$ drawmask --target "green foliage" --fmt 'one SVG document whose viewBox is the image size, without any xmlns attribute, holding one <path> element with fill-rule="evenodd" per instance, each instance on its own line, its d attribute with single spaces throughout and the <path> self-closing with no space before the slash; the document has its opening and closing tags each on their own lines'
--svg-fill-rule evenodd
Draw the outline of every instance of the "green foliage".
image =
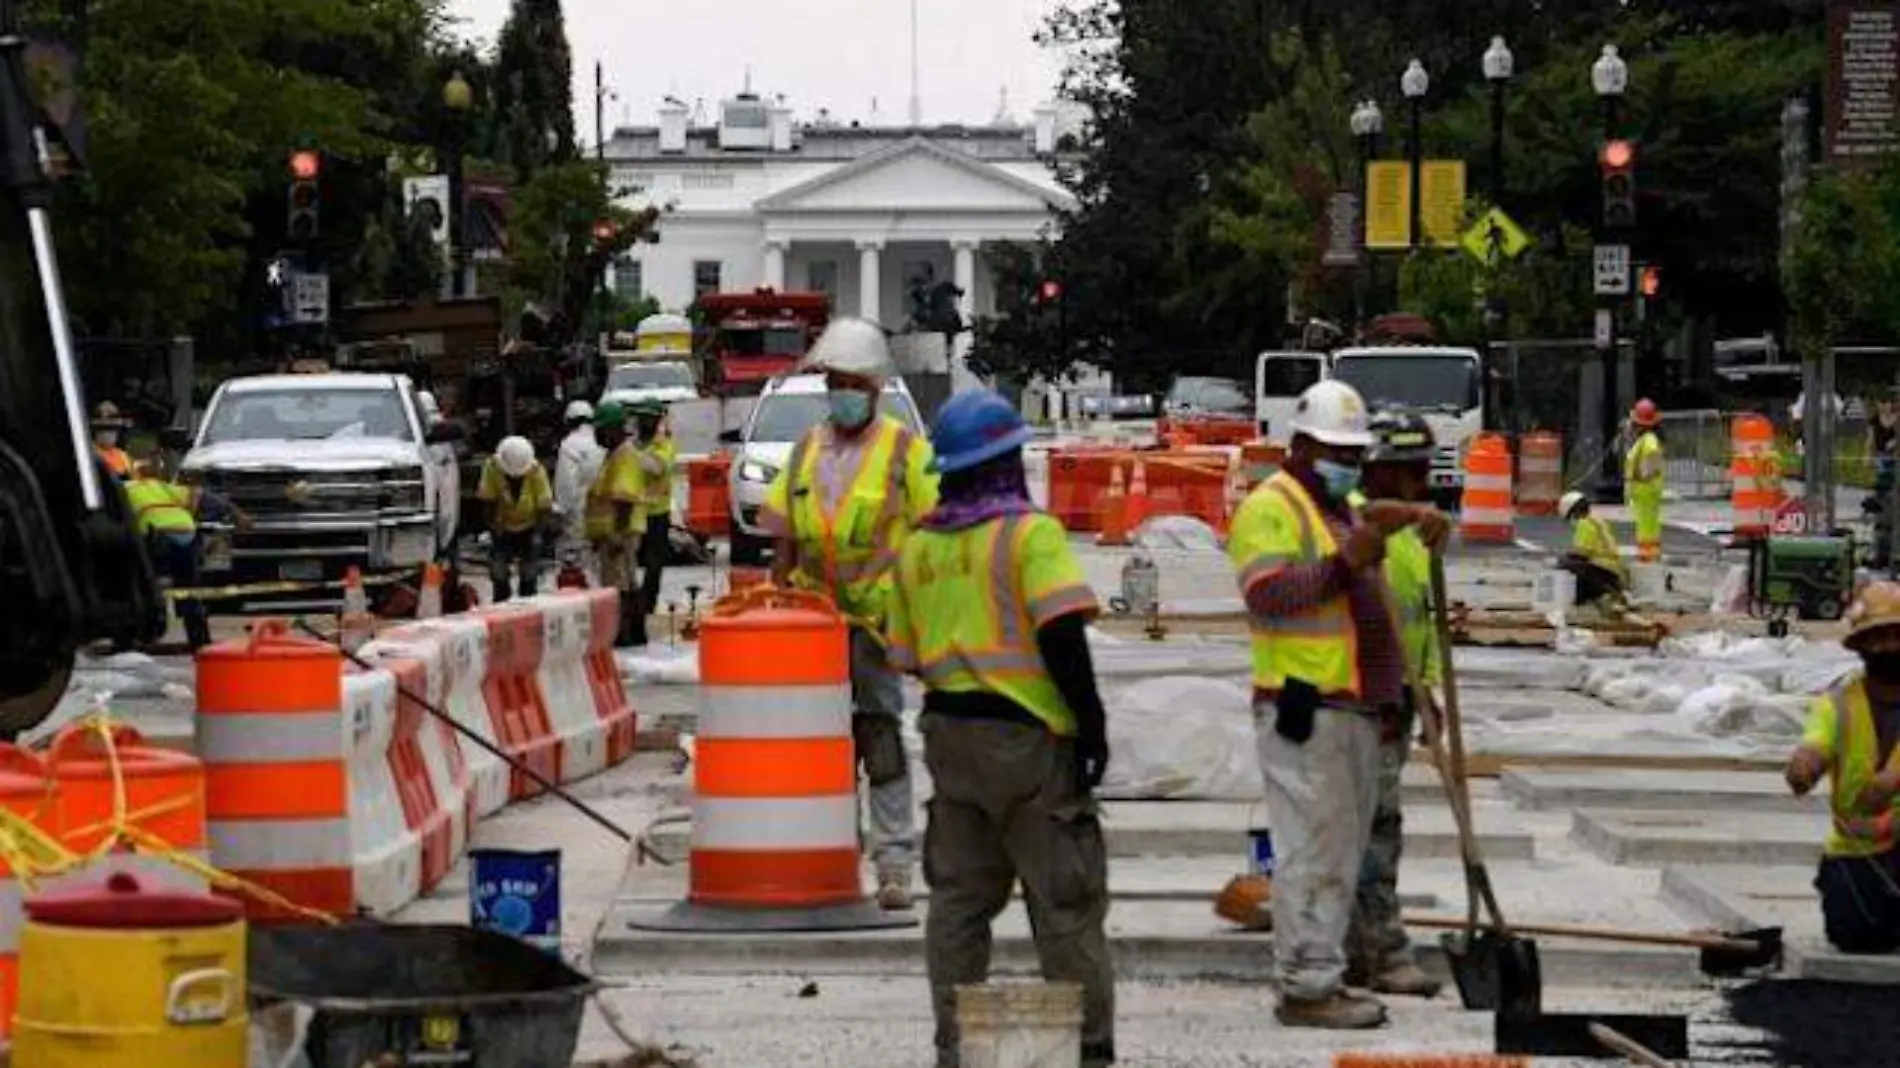
<svg viewBox="0 0 1900 1068">
<path fill-rule="evenodd" d="M 571 101 L 572 61 L 560 0 L 515 0 L 501 32 L 493 85 L 494 158 L 513 166 L 518 179 L 526 179 L 542 167 L 576 159 L 575 127 Z"/>
<path fill-rule="evenodd" d="M 1830 345 L 1855 342 L 1889 344 L 1900 337 L 1900 163 L 1890 160 L 1868 171 L 1823 172 L 1809 185 L 1801 205 L 1802 224 L 1789 266 L 1788 295 L 1798 348 L 1812 355 Z"/>
<path fill-rule="evenodd" d="M 511 242 L 507 283 L 513 308 L 531 301 L 555 309 L 570 329 L 580 325 L 609 261 L 654 234 L 659 216 L 657 209 L 631 210 L 617 205 L 608 167 L 595 161 L 577 160 L 543 167 L 515 191 L 510 222 Z M 604 239 L 595 231 L 602 226 L 612 234 Z"/>
<path fill-rule="evenodd" d="M 1036 377 L 1054 378 L 1064 373 L 1077 358 L 1087 358 L 1070 347 L 1060 307 L 1043 304 L 1037 298 L 1043 280 L 1062 276 L 1056 251 L 1045 243 L 1039 246 L 1003 244 L 988 247 L 984 253 L 994 283 L 995 313 L 979 317 L 973 326 L 974 339 L 969 359 L 975 371 L 1022 384 Z"/>
</svg>

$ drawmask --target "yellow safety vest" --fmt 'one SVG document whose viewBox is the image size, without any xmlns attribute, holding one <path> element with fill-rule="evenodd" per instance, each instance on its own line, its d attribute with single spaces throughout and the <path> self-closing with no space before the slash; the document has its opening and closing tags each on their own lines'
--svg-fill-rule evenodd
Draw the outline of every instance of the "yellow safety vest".
<svg viewBox="0 0 1900 1068">
<path fill-rule="evenodd" d="M 1885 853 L 1895 845 L 1895 817 L 1900 805 L 1893 802 L 1879 810 L 1869 810 L 1858 801 L 1861 793 L 1876 776 L 1877 737 L 1863 677 L 1857 676 L 1811 703 L 1801 746 L 1823 758 L 1831 784 L 1832 825 L 1824 848 L 1828 856 L 1870 856 Z M 1884 768 L 1900 770 L 1900 746 L 1896 746 Z"/>
<path fill-rule="evenodd" d="M 590 540 L 601 541 L 643 531 L 644 480 L 638 461 L 637 448 L 628 439 L 612 450 L 604 461 L 586 500 L 585 533 Z M 616 505 L 622 503 L 634 505 L 633 527 L 621 529 L 616 520 Z"/>
<path fill-rule="evenodd" d="M 1431 604 L 1431 551 L 1415 528 L 1407 528 L 1388 537 L 1382 571 L 1397 614 L 1407 685 L 1436 686 L 1443 675 L 1438 654 L 1438 632 Z M 1368 498 L 1356 491 L 1349 500 L 1353 508 L 1364 508 Z"/>
<path fill-rule="evenodd" d="M 1626 454 L 1624 468 L 1624 480 L 1631 490 L 1653 495 L 1660 499 L 1664 474 L 1664 448 L 1653 432 L 1645 431 L 1633 444 Z"/>
<path fill-rule="evenodd" d="M 1035 634 L 1041 626 L 1076 611 L 1093 615 L 1099 608 L 1060 522 L 1044 513 L 998 518 L 955 532 L 920 531 L 911 535 L 901 550 L 887 628 L 891 662 L 900 670 L 919 675 L 931 690 L 952 693 L 987 692 L 1003 696 L 1036 716 L 1054 734 L 1067 737 L 1076 734 L 1076 721 L 1042 659 Z"/>
<path fill-rule="evenodd" d="M 1619 547 L 1612 530 L 1607 521 L 1597 516 L 1585 516 L 1576 523 L 1573 539 L 1573 549 L 1594 564 L 1621 577 L 1625 573 Z"/>
<path fill-rule="evenodd" d="M 650 516 L 670 516 L 673 502 L 677 447 L 671 437 L 659 437 L 649 446 L 640 450 L 645 488 L 646 514 Z"/>
<path fill-rule="evenodd" d="M 876 435 L 859 454 L 860 465 L 855 472 L 840 472 L 847 486 L 832 512 L 817 473 L 828 427 L 814 427 L 796 445 L 785 469 L 776 476 L 761 514 L 762 525 L 797 544 L 797 566 L 790 577 L 795 586 L 829 594 L 846 614 L 881 626 L 899 550 L 912 529 L 936 505 L 937 478 L 929 472 L 930 446 L 895 419 L 884 415 L 871 433 Z"/>
<path fill-rule="evenodd" d="M 545 470 L 537 461 L 522 478 L 519 493 L 511 492 L 509 480 L 492 456 L 484 464 L 477 493 L 478 499 L 496 505 L 494 524 L 499 533 L 520 533 L 532 530 L 552 507 L 553 500 L 551 487 Z"/>
<path fill-rule="evenodd" d="M 1250 616 L 1254 686 L 1262 691 L 1279 692 L 1290 677 L 1313 684 L 1323 695 L 1357 699 L 1363 691 L 1357 656 L 1357 634 L 1346 595 L 1340 594 L 1315 610 L 1298 616 L 1262 620 Z M 1285 565 L 1317 562 L 1338 552 L 1338 546 L 1320 510 L 1294 476 L 1282 470 L 1265 481 L 1244 501 L 1231 525 L 1228 548 L 1243 596 L 1258 581 Z"/>
<path fill-rule="evenodd" d="M 191 509 L 192 490 L 188 487 L 156 479 L 143 478 L 132 480 L 125 485 L 126 497 L 133 512 L 137 534 L 144 536 L 154 532 L 172 534 L 196 534 L 196 520 Z"/>
</svg>

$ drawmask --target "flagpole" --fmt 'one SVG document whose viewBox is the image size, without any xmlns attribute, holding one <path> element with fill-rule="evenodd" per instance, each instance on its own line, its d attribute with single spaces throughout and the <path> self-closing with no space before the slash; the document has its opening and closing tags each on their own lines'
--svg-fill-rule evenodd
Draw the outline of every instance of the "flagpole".
<svg viewBox="0 0 1900 1068">
<path fill-rule="evenodd" d="M 911 91 L 909 103 L 909 116 L 910 124 L 913 128 L 922 126 L 921 98 L 919 89 L 918 0 L 911 0 L 910 11 L 911 81 Z"/>
</svg>

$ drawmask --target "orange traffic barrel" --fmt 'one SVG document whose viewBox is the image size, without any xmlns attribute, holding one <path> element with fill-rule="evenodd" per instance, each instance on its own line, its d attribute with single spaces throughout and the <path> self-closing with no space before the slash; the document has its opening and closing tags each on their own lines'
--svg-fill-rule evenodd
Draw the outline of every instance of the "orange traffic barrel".
<svg viewBox="0 0 1900 1068">
<path fill-rule="evenodd" d="M 913 926 L 915 917 L 878 910 L 862 893 L 849 656 L 851 636 L 845 619 L 823 594 L 756 586 L 721 599 L 704 622 L 700 640 L 701 704 L 696 739 L 688 897 L 684 902 L 633 917 L 630 925 L 641 929 L 702 931 L 825 930 Z"/>
<path fill-rule="evenodd" d="M 694 533 L 708 537 L 728 535 L 730 531 L 729 473 L 732 461 L 724 455 L 716 455 L 691 461 L 687 463 L 688 498 L 687 525 Z"/>
<path fill-rule="evenodd" d="M 200 863 L 207 860 L 206 766 L 195 756 L 149 745 L 135 728 L 118 722 L 100 726 L 81 722 L 58 732 L 43 754 L 47 771 L 54 783 L 54 799 L 47 829 L 69 850 L 84 855 L 101 848 L 114 850 L 93 873 L 100 877 L 114 872 L 136 871 L 151 885 L 204 891 L 205 880 L 161 856 L 147 854 L 138 838 L 149 838 Z M 139 853 L 128 852 L 135 845 L 142 847 Z"/>
<path fill-rule="evenodd" d="M 1512 491 L 1512 457 L 1507 439 L 1498 434 L 1483 434 L 1474 440 L 1466 455 L 1460 522 L 1461 538 L 1467 542 L 1509 543 L 1515 539 Z"/>
<path fill-rule="evenodd" d="M 1563 491 L 1563 439 L 1555 433 L 1537 431 L 1525 435 L 1521 442 L 1521 451 L 1518 463 L 1517 514 L 1527 516 L 1550 516 L 1556 514 Z"/>
<path fill-rule="evenodd" d="M 1763 416 L 1750 414 L 1737 417 L 1732 424 L 1731 511 L 1733 535 L 1739 539 L 1766 538 L 1772 529 L 1776 513 L 1782 502 L 1781 474 L 1773 424 Z"/>
<path fill-rule="evenodd" d="M 0 744 L 0 810 L 37 823 L 42 813 L 50 809 L 52 784 L 40 759 L 36 754 L 12 745 Z M 0 855 L 0 1039 L 9 1035 L 17 1001 L 20 939 L 24 917 L 22 907 L 23 891 L 17 875 Z"/>
</svg>

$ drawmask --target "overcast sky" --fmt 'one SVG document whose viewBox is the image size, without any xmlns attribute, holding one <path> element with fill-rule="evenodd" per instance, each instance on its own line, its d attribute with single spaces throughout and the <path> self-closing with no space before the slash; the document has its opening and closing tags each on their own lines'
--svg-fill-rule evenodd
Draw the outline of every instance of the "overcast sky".
<svg viewBox="0 0 1900 1068">
<path fill-rule="evenodd" d="M 909 4 L 901 0 L 563 0 L 566 26 L 574 61 L 577 133 L 592 143 L 593 63 L 604 62 L 607 84 L 619 97 L 607 104 L 607 124 L 654 125 L 660 98 L 671 92 L 690 103 L 702 97 L 711 105 L 742 87 L 748 66 L 758 93 L 784 94 L 801 119 L 826 106 L 839 121 L 868 119 L 873 98 L 885 123 L 904 121 L 910 93 Z M 1060 58 L 1037 47 L 1030 37 L 1053 0 L 918 0 L 920 93 L 926 122 L 987 122 L 996 112 L 1000 92 L 1007 87 L 1011 110 L 1020 120 L 1052 94 Z M 451 0 L 451 9 L 462 18 L 461 35 L 492 43 L 508 11 L 510 0 Z"/>
</svg>

